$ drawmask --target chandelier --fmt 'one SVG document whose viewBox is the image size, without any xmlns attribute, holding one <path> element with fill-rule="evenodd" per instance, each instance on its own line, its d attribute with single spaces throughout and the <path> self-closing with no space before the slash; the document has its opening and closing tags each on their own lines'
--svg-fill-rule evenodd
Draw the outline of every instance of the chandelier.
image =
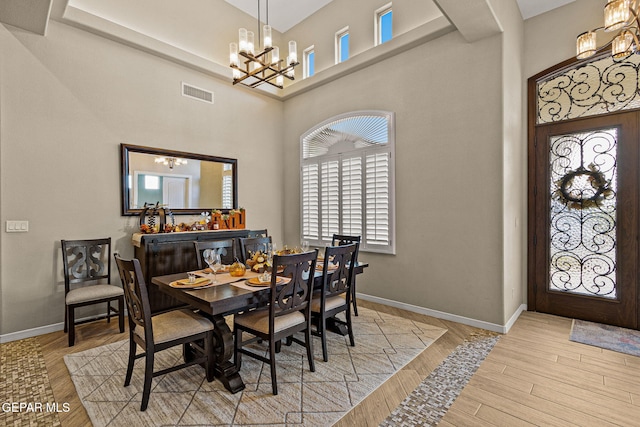
<svg viewBox="0 0 640 427">
<path fill-rule="evenodd" d="M 295 80 L 295 72 L 294 67 L 299 64 L 297 57 L 297 47 L 295 41 L 288 41 L 288 55 L 286 60 L 280 58 L 280 49 L 272 44 L 272 29 L 268 22 L 268 0 L 266 0 L 267 19 L 261 34 L 260 7 L 260 0 L 258 0 L 258 41 L 261 45 L 261 50 L 256 50 L 254 44 L 255 38 L 253 32 L 243 28 L 239 28 L 239 41 L 230 43 L 230 66 L 233 71 L 233 85 L 240 84 L 253 88 L 265 83 L 283 89 L 284 79 Z"/>
<path fill-rule="evenodd" d="M 157 157 L 154 159 L 155 163 L 161 163 L 165 165 L 168 165 L 171 170 L 176 166 L 183 165 L 187 164 L 187 160 L 185 159 L 173 157 Z"/>
<path fill-rule="evenodd" d="M 577 59 L 584 59 L 592 56 L 601 49 L 611 45 L 611 55 L 616 59 L 622 59 L 638 51 L 640 31 L 639 10 L 640 2 L 637 0 L 609 0 L 604 8 L 604 26 L 583 33 L 578 36 L 576 44 L 577 48 Z M 596 32 L 601 30 L 608 32 L 618 31 L 611 41 L 600 47 L 597 47 L 596 40 Z"/>
</svg>

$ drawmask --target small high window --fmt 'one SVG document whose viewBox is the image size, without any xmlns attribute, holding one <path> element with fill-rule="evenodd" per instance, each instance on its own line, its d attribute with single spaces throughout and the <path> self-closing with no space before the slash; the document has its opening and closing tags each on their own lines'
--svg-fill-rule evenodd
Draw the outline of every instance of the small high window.
<svg viewBox="0 0 640 427">
<path fill-rule="evenodd" d="M 349 27 L 344 28 L 336 33 L 336 64 L 346 61 L 349 57 Z"/>
<path fill-rule="evenodd" d="M 376 37 L 375 44 L 378 45 L 384 43 L 392 38 L 392 12 L 391 3 L 390 3 L 375 11 L 375 21 Z"/>
<path fill-rule="evenodd" d="M 315 56 L 314 45 L 304 50 L 303 69 L 303 77 L 305 78 L 313 76 L 315 73 Z"/>
</svg>

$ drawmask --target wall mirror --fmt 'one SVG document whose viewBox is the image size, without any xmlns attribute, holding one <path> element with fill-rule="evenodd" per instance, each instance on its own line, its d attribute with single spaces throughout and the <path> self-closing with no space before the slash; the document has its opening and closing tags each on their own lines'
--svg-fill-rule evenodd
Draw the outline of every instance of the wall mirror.
<svg viewBox="0 0 640 427">
<path fill-rule="evenodd" d="M 196 214 L 214 209 L 225 210 L 238 208 L 237 183 L 237 159 L 198 154 L 125 144 L 121 144 L 121 187 L 122 215 L 139 215 L 145 203 L 154 204 L 158 203 L 168 208 L 175 214 Z"/>
</svg>

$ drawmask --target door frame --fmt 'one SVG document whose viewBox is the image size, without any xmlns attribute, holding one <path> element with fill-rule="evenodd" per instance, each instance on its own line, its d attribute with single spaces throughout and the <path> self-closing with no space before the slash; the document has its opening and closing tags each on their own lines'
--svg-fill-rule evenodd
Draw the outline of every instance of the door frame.
<svg viewBox="0 0 640 427">
<path fill-rule="evenodd" d="M 571 68 L 578 62 L 574 57 L 537 74 L 528 79 L 527 95 L 528 99 L 528 127 L 527 131 L 528 147 L 528 204 L 527 211 L 528 215 L 527 224 L 527 311 L 538 311 L 537 294 L 539 285 L 546 287 L 548 282 L 548 265 L 544 268 L 539 268 L 542 263 L 549 263 L 548 259 L 540 259 L 540 253 L 535 245 L 547 245 L 547 249 L 542 252 L 548 255 L 548 247 L 549 243 L 547 234 L 548 226 L 541 234 L 537 228 L 537 219 L 541 214 L 548 216 L 548 200 L 540 202 L 537 198 L 548 196 L 546 187 L 538 192 L 538 168 L 544 168 L 548 183 L 548 162 L 543 163 L 536 154 L 539 145 L 538 134 L 540 129 L 552 126 L 560 127 L 566 124 L 568 129 L 580 122 L 593 122 L 584 126 L 585 131 L 607 127 L 598 125 L 598 121 L 605 121 L 612 116 L 616 116 L 624 114 L 636 114 L 637 118 L 635 128 L 637 133 L 635 137 L 638 141 L 634 150 L 636 157 L 636 171 L 640 166 L 640 109 L 631 109 L 599 115 L 579 118 L 551 123 L 537 124 L 537 82 L 548 75 L 557 73 L 564 69 Z M 632 228 L 637 233 L 632 243 L 636 246 L 633 251 L 636 255 L 632 261 L 636 283 L 635 288 L 635 314 L 632 327 L 636 329 L 640 328 L 640 249 L 638 245 L 638 235 L 640 228 L 640 196 L 635 198 L 636 222 Z M 639 173 L 635 173 L 636 189 L 640 189 Z M 620 235 L 620 228 L 617 227 L 616 238 Z M 546 211 L 541 213 L 540 203 Z M 618 169 L 618 176 L 624 172 Z M 616 219 L 616 225 L 620 220 Z"/>
</svg>

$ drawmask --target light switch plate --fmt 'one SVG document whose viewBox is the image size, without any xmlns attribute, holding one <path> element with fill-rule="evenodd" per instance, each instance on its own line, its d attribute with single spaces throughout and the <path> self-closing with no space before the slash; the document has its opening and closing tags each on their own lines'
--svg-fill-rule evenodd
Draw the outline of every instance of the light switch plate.
<svg viewBox="0 0 640 427">
<path fill-rule="evenodd" d="M 6 222 L 6 232 L 28 232 L 29 230 L 29 221 L 9 220 L 7 221 Z"/>
</svg>

